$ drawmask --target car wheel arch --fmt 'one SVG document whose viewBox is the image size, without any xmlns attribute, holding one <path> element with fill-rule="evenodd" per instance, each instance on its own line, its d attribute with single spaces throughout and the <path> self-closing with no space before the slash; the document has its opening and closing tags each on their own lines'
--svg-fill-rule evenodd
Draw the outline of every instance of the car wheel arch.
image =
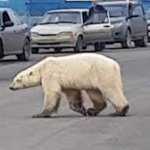
<svg viewBox="0 0 150 150">
<path fill-rule="evenodd" d="M 77 40 L 80 36 L 81 37 L 83 41 L 83 36 L 84 35 L 80 34 L 77 36 Z"/>
</svg>

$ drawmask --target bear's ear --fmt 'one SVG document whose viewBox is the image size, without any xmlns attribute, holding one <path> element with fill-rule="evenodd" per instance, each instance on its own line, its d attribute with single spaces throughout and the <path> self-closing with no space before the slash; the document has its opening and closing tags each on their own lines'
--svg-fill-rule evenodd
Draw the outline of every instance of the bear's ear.
<svg viewBox="0 0 150 150">
<path fill-rule="evenodd" d="M 32 70 L 29 74 L 31 77 L 33 75 L 33 71 Z"/>
</svg>

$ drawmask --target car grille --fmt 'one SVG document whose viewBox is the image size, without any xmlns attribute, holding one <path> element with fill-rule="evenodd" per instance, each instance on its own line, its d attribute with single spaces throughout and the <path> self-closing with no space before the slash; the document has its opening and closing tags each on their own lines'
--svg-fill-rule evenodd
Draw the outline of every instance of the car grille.
<svg viewBox="0 0 150 150">
<path fill-rule="evenodd" d="M 49 37 L 53 36 L 55 36 L 53 37 L 57 36 L 57 34 L 39 34 L 39 36 L 51 36 Z"/>
</svg>

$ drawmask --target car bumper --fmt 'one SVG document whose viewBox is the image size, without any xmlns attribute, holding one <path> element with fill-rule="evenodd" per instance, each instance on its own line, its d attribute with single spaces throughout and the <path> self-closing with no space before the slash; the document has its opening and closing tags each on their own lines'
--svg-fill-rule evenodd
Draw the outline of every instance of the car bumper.
<svg viewBox="0 0 150 150">
<path fill-rule="evenodd" d="M 74 47 L 76 42 L 76 41 L 75 39 L 70 37 L 71 36 L 58 37 L 42 36 L 40 37 L 32 37 L 32 48 L 39 48 L 37 47 L 42 48 L 55 48 L 59 47 L 59 48 L 63 47 L 61 48 L 66 47 Z"/>
<path fill-rule="evenodd" d="M 112 33 L 114 41 L 120 41 L 124 40 L 125 36 L 124 32 L 123 27 L 117 27 L 119 28 L 114 28 L 112 29 Z"/>
<path fill-rule="evenodd" d="M 34 48 L 71 48 L 76 46 L 72 43 L 49 43 L 51 44 L 45 43 L 40 44 L 42 43 L 32 43 L 31 47 Z"/>
<path fill-rule="evenodd" d="M 111 39 L 113 40 L 107 43 L 113 43 L 122 42 L 125 38 L 125 30 L 123 26 L 124 25 L 117 25 L 119 26 L 113 25 L 112 26 L 112 38 Z"/>
</svg>

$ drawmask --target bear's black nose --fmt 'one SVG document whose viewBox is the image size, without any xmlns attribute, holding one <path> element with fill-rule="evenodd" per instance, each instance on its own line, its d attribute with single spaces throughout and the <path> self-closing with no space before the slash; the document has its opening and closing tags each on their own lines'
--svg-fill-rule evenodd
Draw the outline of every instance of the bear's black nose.
<svg viewBox="0 0 150 150">
<path fill-rule="evenodd" d="M 10 90 L 13 90 L 13 87 L 9 87 Z"/>
<path fill-rule="evenodd" d="M 11 86 L 8 88 L 11 90 L 16 90 Z"/>
</svg>

